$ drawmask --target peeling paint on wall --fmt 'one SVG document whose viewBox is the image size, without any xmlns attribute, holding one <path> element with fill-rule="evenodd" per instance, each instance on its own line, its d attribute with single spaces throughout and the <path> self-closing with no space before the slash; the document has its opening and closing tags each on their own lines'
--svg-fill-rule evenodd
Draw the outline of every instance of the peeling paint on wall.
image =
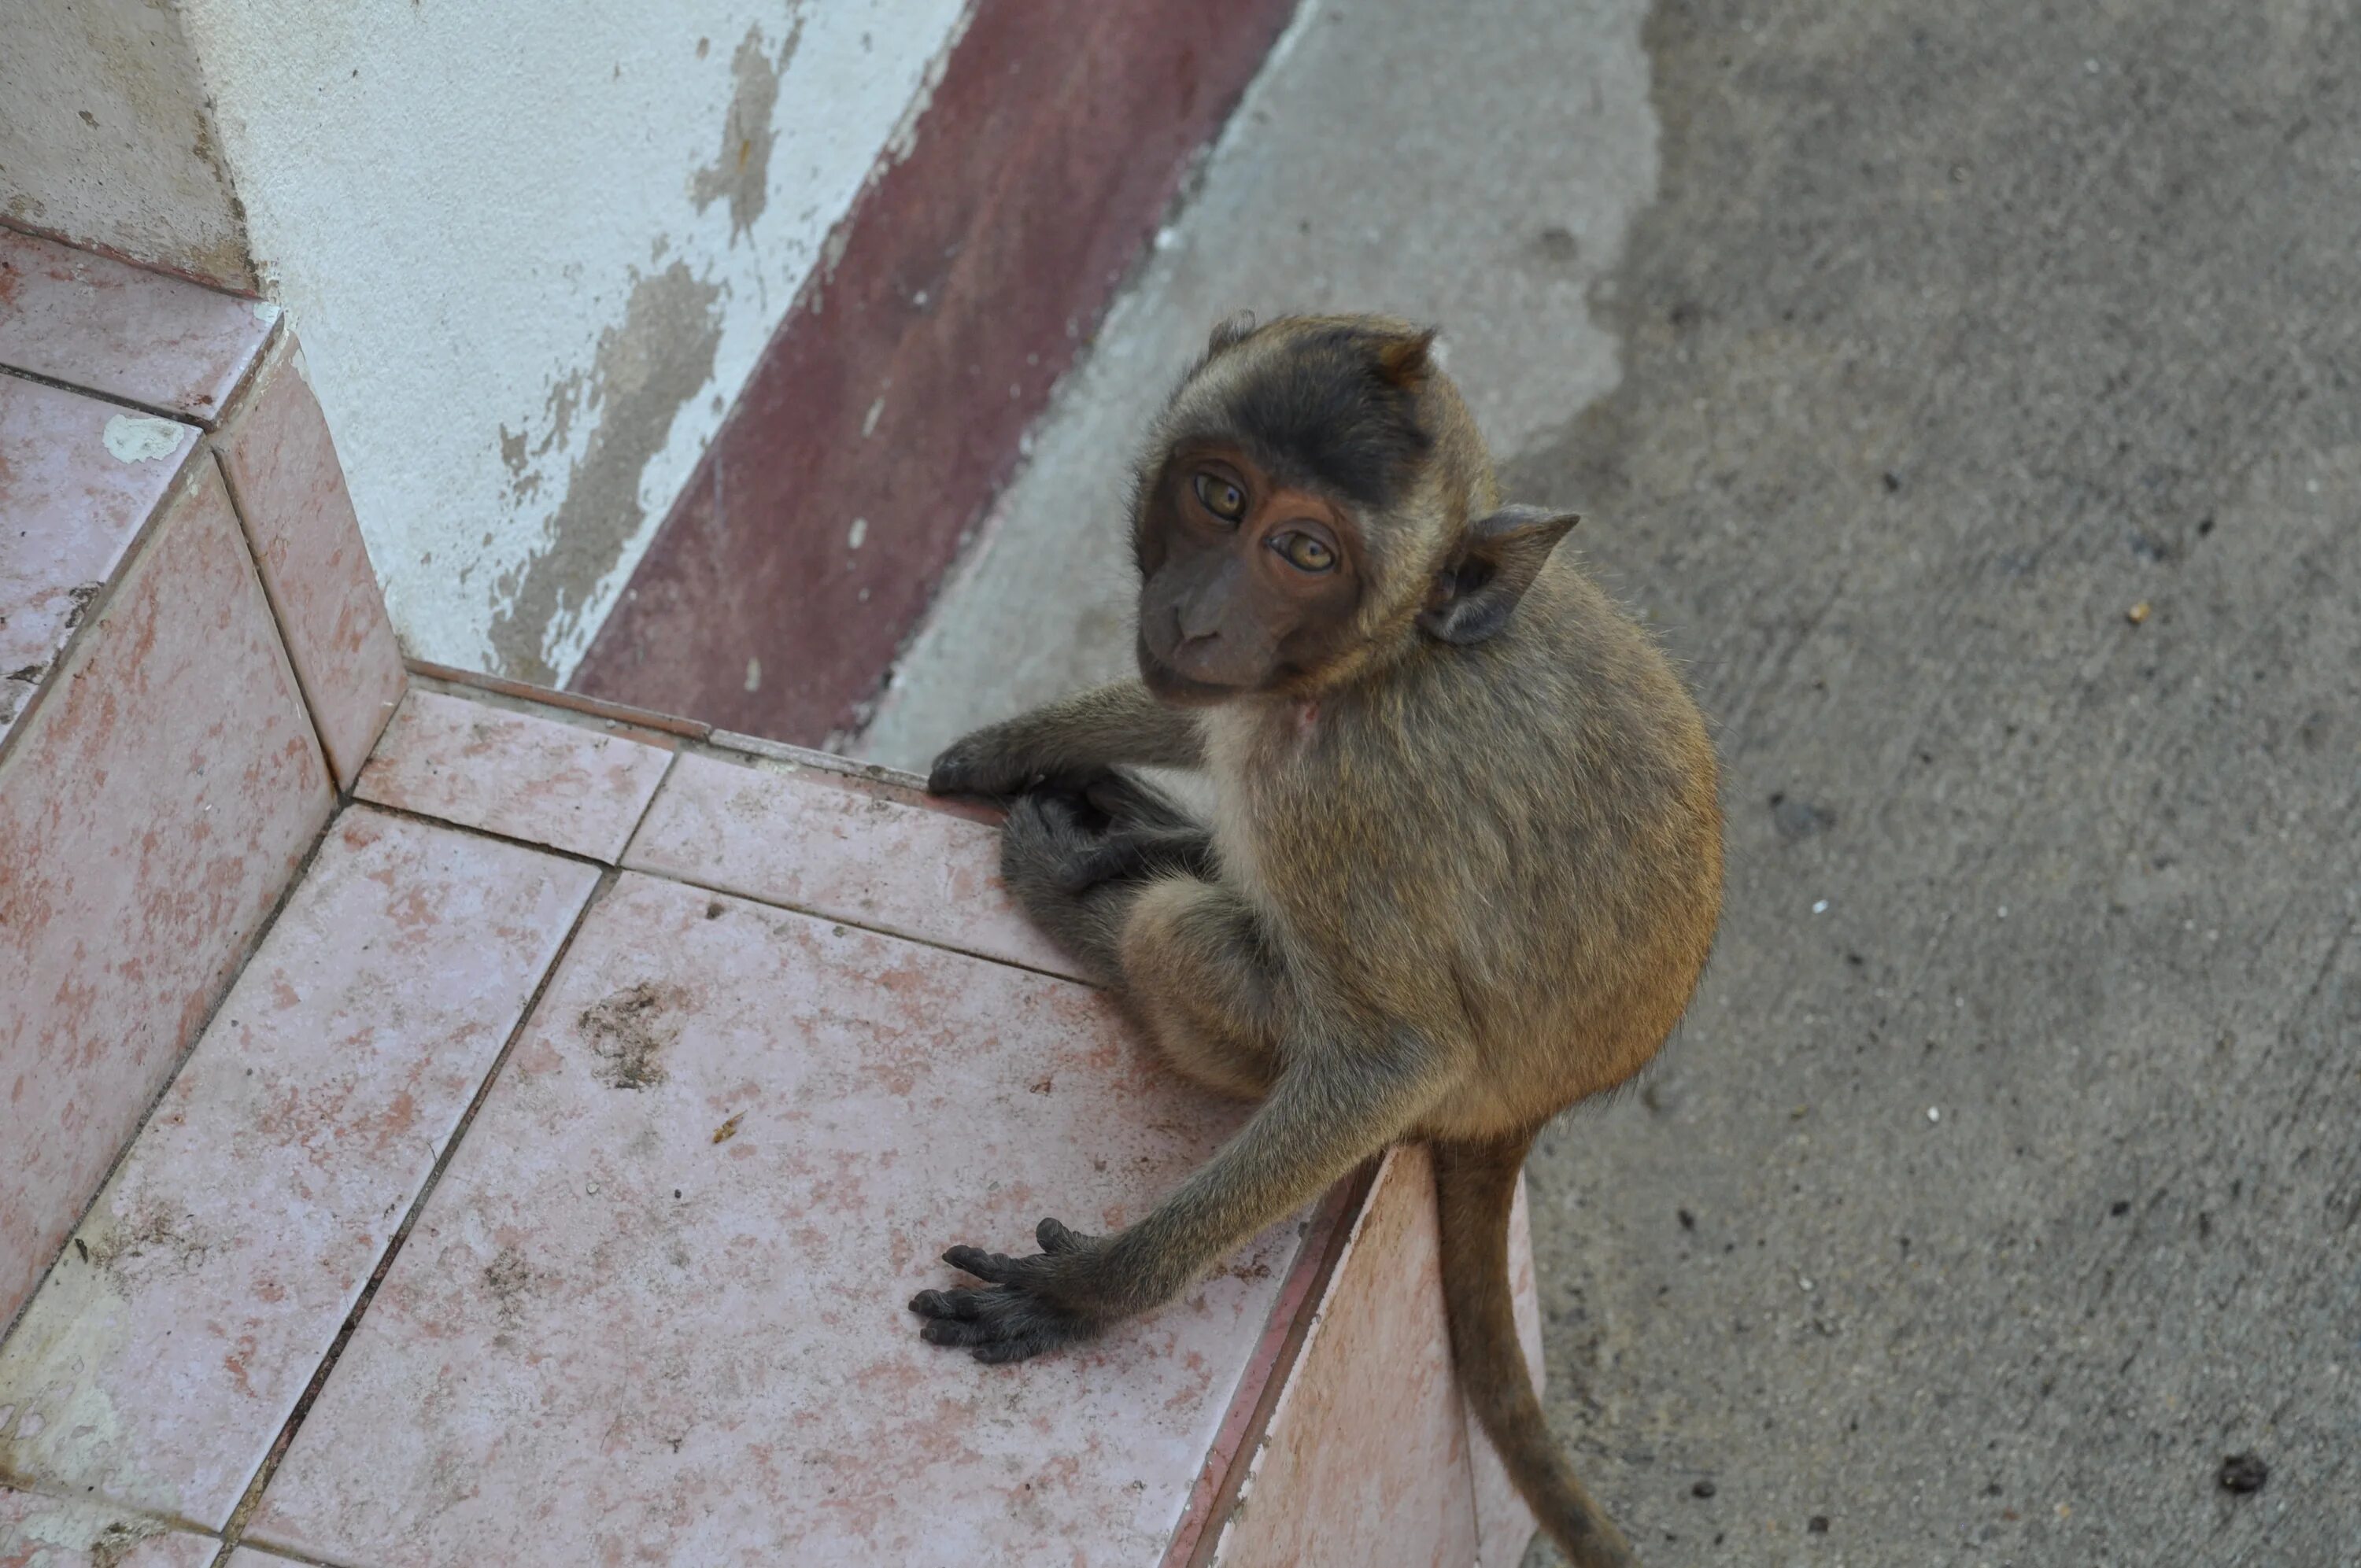
<svg viewBox="0 0 2361 1568">
<path fill-rule="evenodd" d="M 314 389 L 333 428 L 368 545 L 407 651 L 431 660 L 554 683 L 568 677 L 662 520 L 960 22 L 969 0 L 686 0 L 653 9 L 629 0 L 480 6 L 320 6 L 308 0 L 179 0 L 217 107 L 217 134 L 247 207 L 255 257 L 303 338 Z"/>
<path fill-rule="evenodd" d="M 626 545 L 649 517 L 642 488 L 648 464 L 666 444 L 675 420 L 711 379 L 721 331 L 719 286 L 695 279 L 684 262 L 676 260 L 663 271 L 635 280 L 621 323 L 601 333 L 593 364 L 553 385 L 547 404 L 551 425 L 539 450 L 565 444 L 576 411 L 597 416 L 545 527 L 544 543 L 499 581 L 507 601 L 492 620 L 489 639 L 501 671 L 514 678 L 553 685 L 552 641 L 577 630 L 592 589 L 617 568 Z M 503 457 L 522 451 L 523 438 L 501 430 Z M 512 495 L 529 476 L 511 459 Z"/>
<path fill-rule="evenodd" d="M 728 200 L 733 245 L 741 235 L 749 235 L 767 203 L 770 160 L 776 135 L 774 124 L 781 75 L 790 64 L 800 38 L 802 23 L 799 16 L 794 19 L 774 61 L 766 52 L 761 25 L 751 27 L 732 57 L 735 89 L 724 124 L 720 151 L 714 163 L 697 170 L 690 184 L 690 197 L 701 214 L 717 199 Z"/>
</svg>

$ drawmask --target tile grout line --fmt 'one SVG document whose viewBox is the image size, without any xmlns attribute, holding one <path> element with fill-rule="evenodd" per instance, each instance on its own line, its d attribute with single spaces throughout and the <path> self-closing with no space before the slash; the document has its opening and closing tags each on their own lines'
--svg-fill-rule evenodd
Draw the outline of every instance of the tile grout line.
<svg viewBox="0 0 2361 1568">
<path fill-rule="evenodd" d="M 326 737 L 321 722 L 323 702 L 294 662 L 286 614 L 256 548 L 254 529 L 247 517 L 247 508 L 218 442 L 209 434 L 198 444 L 218 475 L 233 514 L 249 565 L 261 590 L 272 627 L 330 782 L 336 783 L 335 762 L 328 755 Z M 336 784 L 340 808 L 350 793 L 340 784 Z M 354 783 L 357 785 L 360 769 L 355 769 Z"/>
<path fill-rule="evenodd" d="M 149 510 L 126 539 L 114 572 L 50 658 L 49 678 L 38 684 L 0 737 L 0 762 L 15 751 L 16 742 L 56 686 L 58 674 L 85 639 L 85 630 L 96 624 L 158 533 L 163 518 L 187 495 L 201 455 L 211 446 L 219 430 L 251 400 L 247 396 L 258 384 L 261 369 L 288 327 L 282 311 L 255 346 L 212 420 L 104 392 L 13 365 L 0 365 L 0 375 L 166 420 L 194 431 L 188 452 Z M 51 237 L 0 222 L 0 232 L 13 232 L 72 249 L 85 249 Z M 232 491 L 231 504 L 244 535 L 244 520 Z M 283 648 L 285 638 L 273 606 L 273 620 Z M 149 272 L 158 269 L 126 263 Z"/>
<path fill-rule="evenodd" d="M 507 834 L 494 829 L 386 803 L 354 793 L 345 804 L 349 807 L 364 808 L 391 817 L 531 850 L 603 872 L 625 870 L 619 862 L 605 861 L 597 856 Z"/>
<path fill-rule="evenodd" d="M 611 862 L 583 853 L 355 795 L 349 795 L 345 804 L 565 859 L 605 872 L 635 874 L 725 896 L 912 944 L 1096 991 L 1102 988 L 1079 977 L 809 905 L 779 901 L 677 872 L 628 862 L 632 844 L 627 843 L 623 859 Z M 635 840 L 657 798 L 653 795 L 631 835 Z M 678 752 L 665 773 L 666 780 L 678 761 Z"/>
<path fill-rule="evenodd" d="M 0 1496 L 12 1492 L 98 1511 L 143 1523 L 151 1523 L 169 1532 L 219 1540 L 219 1532 L 185 1515 L 160 1513 L 143 1506 L 124 1502 L 90 1486 L 72 1490 L 69 1484 L 37 1475 L 20 1475 L 12 1472 L 0 1480 Z"/>
<path fill-rule="evenodd" d="M 310 1410 L 413 1230 L 519 1042 L 532 1023 L 586 923 L 611 889 L 620 873 L 612 867 L 599 866 L 600 874 L 533 990 L 496 1058 L 490 1065 L 331 1343 L 220 1533 L 223 1545 L 211 1568 L 225 1568 L 243 1541 L 245 1529 Z"/>
<path fill-rule="evenodd" d="M 228 283 L 158 259 L 143 259 L 104 242 L 88 239 L 71 239 L 60 233 L 43 229 L 22 218 L 0 214 L 0 232 L 11 232 L 39 242 L 100 258 L 138 271 L 192 285 L 212 293 L 251 303 L 268 303 L 258 290 Z"/>
<path fill-rule="evenodd" d="M 614 863 L 619 870 L 628 862 L 656 806 L 678 765 L 685 747 L 675 746 L 666 761 L 664 771 L 624 838 Z"/>
<path fill-rule="evenodd" d="M 986 953 L 898 929 L 805 905 L 769 899 L 686 875 L 634 865 L 618 865 L 617 870 L 797 915 L 802 917 L 859 930 L 964 958 L 1099 992 L 1104 989 L 1090 981 L 1004 957 Z"/>
<path fill-rule="evenodd" d="M 449 694 L 480 700 L 487 697 L 553 710 L 577 718 L 586 718 L 666 735 L 684 741 L 706 740 L 711 732 L 709 726 L 666 713 L 590 697 L 560 688 L 539 686 L 501 676 L 406 654 L 404 667 L 414 677 L 448 686 L 458 689 Z"/>
<path fill-rule="evenodd" d="M 0 364 L 0 373 L 146 415 L 161 418 L 196 429 L 202 437 L 214 433 L 216 423 L 187 411 L 140 401 L 119 394 L 84 386 L 17 366 Z"/>
<path fill-rule="evenodd" d="M 401 694 L 380 715 L 349 787 L 337 781 L 335 760 L 329 755 L 322 714 L 325 698 L 315 693 L 303 670 L 295 665 L 287 614 L 258 548 L 248 502 L 228 464 L 223 443 L 232 426 L 243 421 L 259 404 L 267 378 L 282 373 L 302 374 L 292 367 L 292 335 L 282 315 L 265 337 L 222 405 L 218 424 L 203 430 L 195 447 L 209 456 L 220 479 L 288 666 L 330 781 L 336 782 L 338 810 L 350 804 L 362 773 L 412 686 L 406 664 Z"/>
</svg>

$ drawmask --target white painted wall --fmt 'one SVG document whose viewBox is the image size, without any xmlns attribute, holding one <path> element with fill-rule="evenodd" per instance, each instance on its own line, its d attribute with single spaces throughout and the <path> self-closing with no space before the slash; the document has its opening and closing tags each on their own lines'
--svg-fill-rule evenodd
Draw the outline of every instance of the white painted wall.
<svg viewBox="0 0 2361 1568">
<path fill-rule="evenodd" d="M 546 681 L 566 678 L 873 166 L 918 109 L 963 16 L 963 0 L 676 0 L 658 7 L 620 0 L 382 0 L 354 6 L 307 0 L 183 0 L 260 273 L 300 332 L 398 628 L 410 652 L 437 661 Z"/>
</svg>

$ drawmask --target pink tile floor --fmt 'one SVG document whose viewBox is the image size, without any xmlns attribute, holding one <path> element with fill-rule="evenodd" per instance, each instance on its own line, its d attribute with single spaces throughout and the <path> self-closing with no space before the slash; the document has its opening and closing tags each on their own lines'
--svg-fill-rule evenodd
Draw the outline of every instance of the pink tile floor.
<svg viewBox="0 0 2361 1568">
<path fill-rule="evenodd" d="M 1431 1175 L 1407 1149 L 1242 1248 L 1180 1299 L 1074 1352 L 999 1368 L 922 1343 L 904 1302 L 954 1277 L 937 1255 L 954 1241 L 1021 1248 L 1042 1214 L 1110 1230 L 1143 1213 L 1246 1113 L 1178 1082 L 1008 902 L 984 815 L 922 797 L 909 779 L 505 685 L 404 670 L 299 350 L 268 308 L 0 232 L 0 1568 L 383 1568 L 445 1564 L 1513 1563 L 1532 1528 L 1456 1395 L 1443 1333 Z"/>
<path fill-rule="evenodd" d="M 1100 1229 L 1124 1224 L 1206 1155 L 1243 1113 L 1173 1080 L 1093 991 L 1060 975 L 997 891 L 990 830 L 892 784 L 697 747 L 683 754 L 579 716 L 415 687 L 367 776 L 432 782 L 350 805 L 0 1352 L 0 1475 L 36 1494 L 103 1508 L 155 1563 L 180 1563 L 190 1530 L 249 1568 L 285 1556 L 357 1568 L 451 1563 L 1318 1563 L 1513 1561 L 1530 1523 L 1499 1518 L 1485 1552 L 1471 1441 L 1440 1336 L 1430 1178 L 1414 1151 L 1391 1157 L 1339 1247 L 1307 1215 L 1257 1240 L 1182 1299 L 1079 1353 L 993 1369 L 921 1343 L 901 1303 L 950 1276 L 935 1255 L 955 1239 L 1017 1245 L 1043 1212 Z M 1240 1480 L 1279 1508 L 1184 1511 Z"/>
</svg>

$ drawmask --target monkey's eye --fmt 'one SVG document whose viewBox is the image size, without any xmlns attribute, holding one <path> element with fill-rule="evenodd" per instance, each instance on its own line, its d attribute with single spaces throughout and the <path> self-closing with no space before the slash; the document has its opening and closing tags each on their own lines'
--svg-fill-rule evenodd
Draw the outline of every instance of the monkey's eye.
<svg viewBox="0 0 2361 1568">
<path fill-rule="evenodd" d="M 1312 574 L 1322 574 L 1332 569 L 1335 562 L 1334 553 L 1327 544 L 1316 538 L 1303 532 L 1288 532 L 1271 540 L 1272 547 L 1298 569 Z"/>
<path fill-rule="evenodd" d="M 1192 485 L 1196 497 L 1203 506 L 1216 517 L 1234 523 L 1241 520 L 1246 509 L 1246 496 L 1237 485 L 1214 473 L 1200 472 L 1193 477 Z"/>
</svg>

